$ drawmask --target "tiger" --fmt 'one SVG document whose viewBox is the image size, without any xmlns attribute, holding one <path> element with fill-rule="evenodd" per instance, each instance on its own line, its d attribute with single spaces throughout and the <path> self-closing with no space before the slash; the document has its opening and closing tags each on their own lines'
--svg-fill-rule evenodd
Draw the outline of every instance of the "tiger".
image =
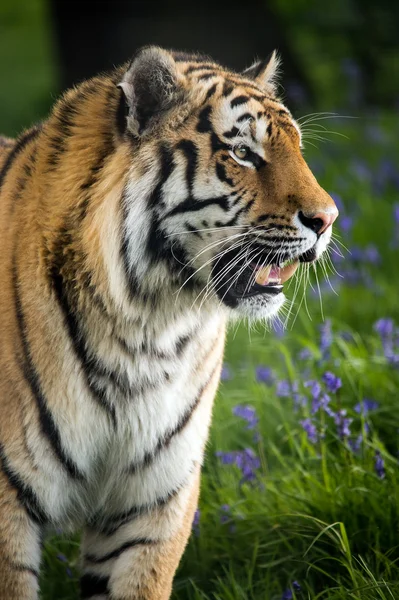
<svg viewBox="0 0 399 600">
<path fill-rule="evenodd" d="M 277 94 L 279 59 L 276 53 L 237 73 L 207 56 L 148 46 L 137 52 L 131 62 L 83 82 L 63 94 L 42 123 L 23 132 L 16 140 L 2 138 L 0 145 L 0 497 L 0 600 L 36 600 L 38 596 L 42 540 L 51 528 L 81 532 L 81 598 L 95 600 L 168 600 L 174 575 L 188 539 L 199 496 L 199 483 L 214 399 L 221 374 L 227 323 L 238 318 L 269 322 L 285 304 L 284 285 L 301 263 L 314 263 L 327 248 L 338 211 L 332 198 L 317 182 L 302 155 L 301 129 Z"/>
</svg>

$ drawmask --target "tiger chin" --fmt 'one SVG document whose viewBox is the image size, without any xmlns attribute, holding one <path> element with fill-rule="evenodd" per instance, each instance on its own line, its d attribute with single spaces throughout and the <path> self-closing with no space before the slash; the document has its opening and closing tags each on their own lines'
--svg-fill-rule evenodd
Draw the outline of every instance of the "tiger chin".
<svg viewBox="0 0 399 600">
<path fill-rule="evenodd" d="M 226 321 L 234 315 L 265 319 L 276 313 L 284 301 L 283 287 L 301 262 L 314 262 L 327 247 L 337 210 L 331 197 L 320 187 L 302 157 L 300 128 L 276 94 L 277 56 L 254 64 L 242 73 L 232 72 L 207 57 L 146 47 L 129 64 L 89 80 L 66 92 L 42 124 L 25 132 L 16 140 L 0 138 L 0 463 L 0 600 L 37 600 L 42 537 L 50 529 L 81 530 L 81 598 L 100 600 L 166 600 L 170 594 L 173 576 L 190 533 L 213 402 L 220 376 Z"/>
</svg>

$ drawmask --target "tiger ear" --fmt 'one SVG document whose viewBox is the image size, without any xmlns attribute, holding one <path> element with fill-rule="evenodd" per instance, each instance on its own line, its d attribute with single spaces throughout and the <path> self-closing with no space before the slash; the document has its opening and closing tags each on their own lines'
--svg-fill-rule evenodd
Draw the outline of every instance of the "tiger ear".
<svg viewBox="0 0 399 600">
<path fill-rule="evenodd" d="M 133 134 L 141 136 L 149 132 L 170 108 L 182 100 L 184 96 L 184 77 L 179 71 L 172 55 L 168 52 L 158 47 L 147 47 L 140 50 L 130 65 L 118 87 L 122 90 L 126 104 L 127 114 L 127 128 Z"/>
<path fill-rule="evenodd" d="M 246 77 L 255 81 L 261 89 L 270 94 L 275 95 L 277 91 L 277 81 L 279 74 L 279 69 L 281 62 L 276 50 L 274 50 L 265 61 L 255 61 L 251 66 L 244 70 L 242 74 Z"/>
</svg>

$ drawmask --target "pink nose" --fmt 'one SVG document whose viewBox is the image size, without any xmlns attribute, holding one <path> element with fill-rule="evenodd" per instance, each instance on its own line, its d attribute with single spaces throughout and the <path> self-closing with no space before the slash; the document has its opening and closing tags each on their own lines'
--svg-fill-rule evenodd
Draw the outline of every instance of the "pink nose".
<svg viewBox="0 0 399 600">
<path fill-rule="evenodd" d="M 326 231 L 333 223 L 336 219 L 338 215 L 338 210 L 336 207 L 329 212 L 321 211 L 310 216 L 305 215 L 301 210 L 298 214 L 298 216 L 302 224 L 309 228 L 313 231 L 318 235 L 320 235 Z"/>
</svg>

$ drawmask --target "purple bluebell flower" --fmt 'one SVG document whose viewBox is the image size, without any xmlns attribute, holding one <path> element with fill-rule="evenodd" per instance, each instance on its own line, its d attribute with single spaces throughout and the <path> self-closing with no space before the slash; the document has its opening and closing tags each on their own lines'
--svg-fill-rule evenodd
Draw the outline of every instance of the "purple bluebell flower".
<svg viewBox="0 0 399 600">
<path fill-rule="evenodd" d="M 279 319 L 277 319 L 273 321 L 273 323 L 272 327 L 276 337 L 280 338 L 284 337 L 285 333 L 285 329 L 284 322 Z"/>
<path fill-rule="evenodd" d="M 336 417 L 336 413 L 331 409 L 330 405 L 331 399 L 328 394 L 324 393 L 322 393 L 318 400 L 319 404 L 319 408 L 323 410 L 331 417 Z"/>
<path fill-rule="evenodd" d="M 316 380 L 310 380 L 304 382 L 304 387 L 309 388 L 310 390 L 311 395 L 313 399 L 318 399 L 322 390 L 321 391 L 321 386 L 319 382 Z"/>
<path fill-rule="evenodd" d="M 311 420 L 310 418 L 306 418 L 306 419 L 300 421 L 300 423 L 306 433 L 308 438 L 310 442 L 314 444 L 317 443 L 318 439 L 318 434 L 317 429 L 315 425 Z"/>
<path fill-rule="evenodd" d="M 371 125 L 367 127 L 366 126 L 365 132 L 369 140 L 374 143 L 381 144 L 386 142 L 387 136 L 385 132 L 380 126 L 376 125 Z"/>
<path fill-rule="evenodd" d="M 255 408 L 250 406 L 237 405 L 233 409 L 233 414 L 243 419 L 248 423 L 246 429 L 251 430 L 256 428 L 260 419 L 257 417 Z"/>
<path fill-rule="evenodd" d="M 59 561 L 65 563 L 69 563 L 68 558 L 62 553 L 58 553 L 56 556 Z"/>
<path fill-rule="evenodd" d="M 383 459 L 379 450 L 377 450 L 374 457 L 375 463 L 375 470 L 377 475 L 380 479 L 384 479 L 385 477 L 385 466 L 384 459 Z"/>
<path fill-rule="evenodd" d="M 360 159 L 356 158 L 351 161 L 350 167 L 351 171 L 355 174 L 358 179 L 364 181 L 370 181 L 372 176 L 372 172 L 370 168 L 366 163 L 366 162 Z"/>
<path fill-rule="evenodd" d="M 227 452 L 216 452 L 216 456 L 221 460 L 222 464 L 227 465 L 235 464 L 241 471 L 242 477 L 240 484 L 252 481 L 256 478 L 256 472 L 260 467 L 260 461 L 253 449 L 247 448 L 241 451 Z"/>
<path fill-rule="evenodd" d="M 276 389 L 276 393 L 278 397 L 289 397 L 291 394 L 292 390 L 290 382 L 286 380 L 278 380 L 277 383 Z"/>
<path fill-rule="evenodd" d="M 364 435 L 360 434 L 354 439 L 350 439 L 348 440 L 348 444 L 352 451 L 353 452 L 355 453 L 359 452 L 360 449 L 363 441 L 363 436 Z"/>
<path fill-rule="evenodd" d="M 353 217 L 348 215 L 345 215 L 341 217 L 339 221 L 339 225 L 341 229 L 344 233 L 348 233 L 352 230 L 353 226 Z"/>
<path fill-rule="evenodd" d="M 300 408 L 301 407 L 305 407 L 307 404 L 307 397 L 302 394 L 300 394 L 296 392 L 294 392 L 292 396 L 295 408 L 296 409 Z"/>
<path fill-rule="evenodd" d="M 322 379 L 326 386 L 327 390 L 331 393 L 336 393 L 338 389 L 342 388 L 342 383 L 341 379 L 331 372 L 327 371 L 323 375 Z"/>
<path fill-rule="evenodd" d="M 236 458 L 236 453 L 232 451 L 228 452 L 218 451 L 215 454 L 220 460 L 222 464 L 226 465 L 230 465 L 235 464 Z"/>
<path fill-rule="evenodd" d="M 194 514 L 194 516 L 192 526 L 192 530 L 197 537 L 199 536 L 200 532 L 200 520 L 201 514 L 200 509 L 197 508 Z"/>
<path fill-rule="evenodd" d="M 231 508 L 230 507 L 228 504 L 223 504 L 221 507 L 221 513 L 220 520 L 221 524 L 224 524 L 229 521 L 231 516 L 230 513 Z"/>
<path fill-rule="evenodd" d="M 361 401 L 355 405 L 354 410 L 359 414 L 365 415 L 372 411 L 378 409 L 379 405 L 380 404 L 376 401 L 371 399 L 366 399 L 366 398 Z"/>
<path fill-rule="evenodd" d="M 227 381 L 232 379 L 232 373 L 230 368 L 225 362 L 222 367 L 221 374 L 221 381 Z"/>
<path fill-rule="evenodd" d="M 366 261 L 372 264 L 376 265 L 380 263 L 381 261 L 381 257 L 379 251 L 375 245 L 370 244 L 365 248 L 364 253 L 364 257 Z"/>
<path fill-rule="evenodd" d="M 394 331 L 394 323 L 392 319 L 388 318 L 380 318 L 374 325 L 374 329 L 382 338 L 386 338 L 392 335 Z"/>
<path fill-rule="evenodd" d="M 395 365 L 398 361 L 398 358 L 394 348 L 394 336 L 396 332 L 393 320 L 388 318 L 382 318 L 377 321 L 374 325 L 374 329 L 380 336 L 384 355 L 387 360 Z"/>
<path fill-rule="evenodd" d="M 274 381 L 274 375 L 272 369 L 269 367 L 261 365 L 257 365 L 255 372 L 256 374 L 256 379 L 259 383 L 263 383 L 267 385 L 272 385 Z"/>
<path fill-rule="evenodd" d="M 347 412 L 345 409 L 341 409 L 336 413 L 335 418 L 335 423 L 337 426 L 337 432 L 340 438 L 344 439 L 350 436 L 351 434 L 350 430 L 350 426 L 353 421 L 353 419 L 346 417 Z"/>
<path fill-rule="evenodd" d="M 294 596 L 293 595 L 293 589 L 296 593 L 301 591 L 301 587 L 299 583 L 297 581 L 293 581 L 290 587 L 285 590 L 282 595 L 281 600 L 292 600 Z"/>
<path fill-rule="evenodd" d="M 324 323 L 321 324 L 319 328 L 320 334 L 320 343 L 319 347 L 322 354 L 322 358 L 325 359 L 329 357 L 330 353 L 330 349 L 333 341 L 332 332 L 331 319 L 326 319 Z"/>
<path fill-rule="evenodd" d="M 247 448 L 242 451 L 237 453 L 236 460 L 236 464 L 240 469 L 242 473 L 242 479 L 240 483 L 248 482 L 253 481 L 256 477 L 256 470 L 260 468 L 260 461 L 253 450 L 252 448 Z"/>
<path fill-rule="evenodd" d="M 396 249 L 399 245 L 399 203 L 395 203 L 393 207 L 394 230 L 394 233 L 392 246 Z"/>
<path fill-rule="evenodd" d="M 313 355 L 309 348 L 302 348 L 298 355 L 298 358 L 301 360 L 308 360 L 312 358 L 313 356 Z"/>
</svg>

